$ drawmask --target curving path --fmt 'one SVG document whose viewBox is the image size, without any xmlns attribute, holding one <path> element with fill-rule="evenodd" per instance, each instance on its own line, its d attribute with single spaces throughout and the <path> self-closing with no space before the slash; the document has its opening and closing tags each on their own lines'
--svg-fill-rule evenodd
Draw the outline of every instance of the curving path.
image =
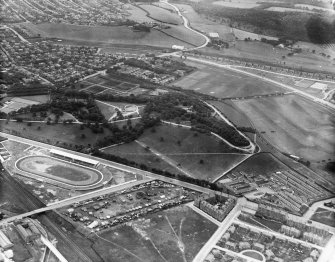
<svg viewBox="0 0 335 262">
<path fill-rule="evenodd" d="M 243 147 L 237 147 L 241 150 L 246 151 L 250 153 L 254 153 L 256 148 L 255 144 L 243 133 L 235 128 L 235 126 L 220 112 L 217 108 L 210 104 L 204 101 L 203 101 L 207 106 L 214 110 L 216 114 L 218 114 L 221 119 L 229 125 L 233 127 L 239 134 L 247 140 L 249 141 L 249 146 Z"/>
</svg>

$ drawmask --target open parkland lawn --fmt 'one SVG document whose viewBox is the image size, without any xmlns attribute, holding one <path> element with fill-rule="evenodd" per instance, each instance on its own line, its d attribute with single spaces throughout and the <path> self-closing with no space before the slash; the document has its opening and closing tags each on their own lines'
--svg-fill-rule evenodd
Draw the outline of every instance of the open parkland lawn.
<svg viewBox="0 0 335 262">
<path fill-rule="evenodd" d="M 222 173 L 244 159 L 247 155 L 239 154 L 233 154 L 230 148 L 226 145 L 221 143 L 214 137 L 192 131 L 186 128 L 169 126 L 170 125 L 161 125 L 155 129 L 155 133 L 150 130 L 146 130 L 142 136 L 138 140 L 156 151 L 180 164 L 182 168 L 187 169 L 195 178 L 214 180 L 222 175 Z M 172 173 L 179 173 L 181 172 L 161 159 L 135 142 L 112 147 L 103 151 L 120 156 L 139 163 L 143 163 L 152 167 L 168 171 Z M 200 159 L 205 162 L 200 164 Z M 180 145 L 177 144 L 180 140 Z"/>
<path fill-rule="evenodd" d="M 134 221 L 123 226 L 116 227 L 95 237 L 93 248 L 103 258 L 105 262 L 121 262 L 125 261 L 132 262 L 191 262 L 201 248 L 213 234 L 217 228 L 217 226 L 194 211 L 186 205 L 177 207 L 149 215 L 144 218 Z"/>
<path fill-rule="evenodd" d="M 53 144 L 60 144 L 64 143 L 76 145 L 85 145 L 85 146 L 89 144 L 94 145 L 97 140 L 101 138 L 110 134 L 109 130 L 104 128 L 104 133 L 94 134 L 90 129 L 85 127 L 84 130 L 80 130 L 80 124 L 54 124 L 48 125 L 45 123 L 34 123 L 33 122 L 31 126 L 27 126 L 27 123 L 11 122 L 5 123 L 5 121 L 0 121 L 0 131 L 11 134 L 34 140 L 41 142 Z M 126 122 L 120 122 L 116 124 L 121 128 L 124 125 L 126 125 Z M 84 133 L 85 138 L 80 137 Z M 38 126 L 42 127 L 38 130 Z"/>
<path fill-rule="evenodd" d="M 150 167 L 156 168 L 158 169 L 167 171 L 174 174 L 179 174 L 180 172 L 175 168 L 164 161 L 149 151 L 148 151 L 136 142 L 128 143 L 116 146 L 109 147 L 103 150 L 103 152 L 118 156 L 135 162 L 139 164 L 144 164 Z"/>
<path fill-rule="evenodd" d="M 200 69 L 174 83 L 174 85 L 179 86 L 185 89 L 192 90 L 220 98 L 231 97 L 241 97 L 246 96 L 270 94 L 278 92 L 286 92 L 287 90 L 280 87 L 249 76 L 213 66 L 202 66 L 200 63 Z M 199 68 L 199 64 L 195 63 L 189 62 L 190 65 L 195 66 Z"/>
<path fill-rule="evenodd" d="M 299 96 L 293 95 L 289 95 L 281 97 L 271 97 L 254 100 L 242 100 L 234 102 L 249 118 L 253 123 L 255 127 L 269 142 L 282 151 L 304 158 L 311 161 L 320 161 L 334 158 L 335 150 L 335 118 L 334 114 L 326 109 Z"/>
</svg>

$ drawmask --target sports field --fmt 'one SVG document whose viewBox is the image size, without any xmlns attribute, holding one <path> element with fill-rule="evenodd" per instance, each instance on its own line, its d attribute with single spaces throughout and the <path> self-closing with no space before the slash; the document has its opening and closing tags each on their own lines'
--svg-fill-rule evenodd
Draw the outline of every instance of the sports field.
<svg viewBox="0 0 335 262">
<path fill-rule="evenodd" d="M 185 89 L 194 90 L 206 94 L 212 95 L 220 98 L 229 97 L 241 97 L 246 96 L 270 94 L 277 92 L 285 92 L 286 90 L 278 86 L 273 85 L 255 78 L 221 68 L 209 66 L 206 66 L 174 83 L 174 85 L 179 86 Z M 199 64 L 189 63 L 193 66 L 199 67 Z"/>
<path fill-rule="evenodd" d="M 50 157 L 44 156 L 29 156 L 18 159 L 15 164 L 17 169 L 24 172 L 26 174 L 45 179 L 52 182 L 54 181 L 58 183 L 64 184 L 68 186 L 83 187 L 87 186 L 91 186 L 100 182 L 103 176 L 101 172 L 65 161 Z"/>
<path fill-rule="evenodd" d="M 334 159 L 335 149 L 335 115 L 328 110 L 299 96 L 293 95 L 288 95 L 281 97 L 268 97 L 255 100 L 253 99 L 234 102 L 249 118 L 253 123 L 255 127 L 269 142 L 282 151 L 304 158 L 311 161 L 318 161 Z"/>
<path fill-rule="evenodd" d="M 202 247 L 217 229 L 217 226 L 187 206 L 183 205 L 178 207 L 152 214 L 140 219 L 127 224 L 121 227 L 116 227 L 109 231 L 101 233 L 94 241 L 93 249 L 107 262 L 119 262 L 123 261 L 136 262 L 191 262 Z"/>
</svg>

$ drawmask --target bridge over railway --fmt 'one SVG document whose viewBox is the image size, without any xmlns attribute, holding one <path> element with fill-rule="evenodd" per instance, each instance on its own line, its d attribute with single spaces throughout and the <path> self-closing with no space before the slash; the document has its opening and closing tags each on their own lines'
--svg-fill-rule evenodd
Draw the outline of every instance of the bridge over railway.
<svg viewBox="0 0 335 262">
<path fill-rule="evenodd" d="M 123 184 L 105 188 L 88 193 L 70 198 L 69 198 L 65 200 L 56 202 L 51 204 L 44 207 L 38 208 L 32 211 L 31 211 L 11 217 L 1 220 L 0 221 L 0 226 L 3 225 L 28 217 L 44 213 L 44 212 L 57 209 L 66 206 L 73 204 L 77 202 L 82 201 L 96 197 L 101 195 L 108 194 L 134 186 L 154 180 L 152 179 L 143 179 L 145 180 L 135 181 L 135 180 L 127 182 Z"/>
</svg>

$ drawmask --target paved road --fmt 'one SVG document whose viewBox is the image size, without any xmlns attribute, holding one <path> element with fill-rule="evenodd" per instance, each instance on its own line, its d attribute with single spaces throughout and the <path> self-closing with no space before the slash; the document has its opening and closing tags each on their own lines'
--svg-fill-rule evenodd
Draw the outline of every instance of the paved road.
<svg viewBox="0 0 335 262">
<path fill-rule="evenodd" d="M 188 19 L 184 16 L 177 6 L 168 2 L 168 0 L 161 0 L 161 2 L 166 4 L 172 7 L 182 19 L 183 20 L 183 24 L 185 28 L 203 37 L 205 41 L 204 43 L 199 46 L 194 47 L 185 49 L 183 51 L 191 51 L 195 50 L 200 49 L 207 46 L 207 45 L 210 41 L 209 37 L 208 37 L 204 34 L 190 27 L 190 23 Z M 167 53 L 166 53 L 158 55 L 158 57 L 165 57 L 173 55 L 178 56 L 180 56 L 181 52 L 181 51 L 173 51 L 175 52 Z"/>
<path fill-rule="evenodd" d="M 239 199 L 238 203 L 227 216 L 216 231 L 212 236 L 201 249 L 193 260 L 193 262 L 203 262 L 206 257 L 211 250 L 216 244 L 220 239 L 222 235 L 229 227 L 232 223 L 237 217 L 240 213 L 241 207 L 243 203 L 242 200 Z"/>
<path fill-rule="evenodd" d="M 206 35 L 199 32 L 190 27 L 190 24 L 188 20 L 181 12 L 177 6 L 170 3 L 169 4 L 167 0 L 162 0 L 160 1 L 170 6 L 175 9 L 178 15 L 182 18 L 184 27 L 189 30 L 201 36 L 205 39 L 205 41 L 202 45 L 192 48 L 187 49 L 188 51 L 200 49 L 207 46 L 207 45 L 210 41 L 210 40 Z"/>
</svg>

